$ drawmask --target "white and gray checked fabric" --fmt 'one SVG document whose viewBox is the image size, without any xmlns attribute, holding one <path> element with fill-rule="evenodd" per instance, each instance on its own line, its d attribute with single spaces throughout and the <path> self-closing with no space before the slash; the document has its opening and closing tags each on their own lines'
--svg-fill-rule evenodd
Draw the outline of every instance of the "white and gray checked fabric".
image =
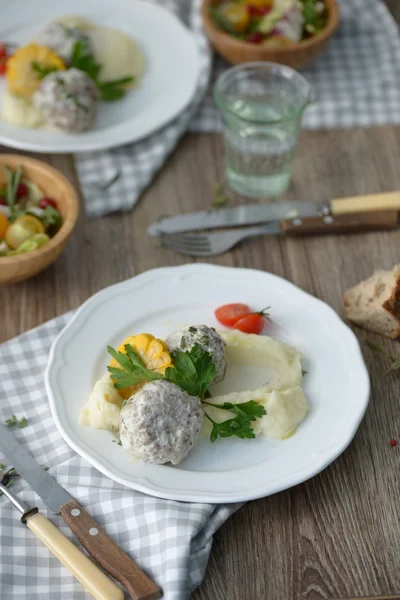
<svg viewBox="0 0 400 600">
<path fill-rule="evenodd" d="M 387 123 L 400 124 L 400 42 L 398 28 L 385 5 L 379 0 L 339 0 L 341 11 L 341 23 L 339 29 L 324 52 L 313 65 L 302 71 L 313 87 L 316 102 L 306 110 L 303 122 L 305 127 L 314 129 L 336 127 L 368 126 Z M 211 62 L 209 48 L 203 33 L 198 10 L 200 0 L 162 0 L 163 4 L 174 10 L 192 30 L 199 49 L 202 63 L 199 85 L 194 104 L 172 123 L 140 142 L 110 151 L 77 155 L 75 161 L 88 215 L 93 217 L 100 216 L 119 210 L 130 210 L 175 146 L 183 133 L 188 129 L 194 132 L 207 132 L 218 131 L 220 127 L 217 110 L 214 104 L 209 83 Z M 118 170 L 123 176 L 103 193 L 93 188 L 93 182 L 103 182 L 111 178 Z M 221 58 L 215 58 L 212 81 L 228 66 Z M 208 85 L 208 92 L 203 100 Z"/>
<path fill-rule="evenodd" d="M 0 346 L 0 422 L 14 414 L 19 418 L 25 416 L 28 420 L 28 427 L 12 431 L 40 465 L 50 467 L 49 472 L 74 497 L 78 500 L 117 543 L 152 576 L 163 589 L 165 600 L 188 600 L 191 592 L 202 581 L 211 547 L 213 534 L 240 505 L 220 505 L 185 503 L 157 499 L 121 486 L 101 474 L 70 449 L 59 434 L 51 416 L 44 387 L 43 374 L 52 341 L 70 318 L 69 312 Z M 19 513 L 6 498 L 0 496 L 0 600 L 89 600 L 89 596 L 80 585 L 19 520 Z M 78 544 L 61 517 L 50 513 L 39 498 L 21 479 L 12 488 L 27 505 L 36 506 L 67 536 Z M 9 463 L 0 454 L 0 462 Z"/>
</svg>

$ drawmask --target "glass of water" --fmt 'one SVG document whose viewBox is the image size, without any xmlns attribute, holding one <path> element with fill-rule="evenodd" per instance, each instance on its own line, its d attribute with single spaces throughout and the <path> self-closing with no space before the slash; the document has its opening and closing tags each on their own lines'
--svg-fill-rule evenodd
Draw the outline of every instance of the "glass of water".
<svg viewBox="0 0 400 600">
<path fill-rule="evenodd" d="M 304 77 L 290 68 L 279 64 L 264 62 L 256 62 L 237 66 L 225 71 L 218 79 L 214 88 L 214 98 L 222 114 L 225 151 L 226 177 L 232 188 L 244 196 L 253 197 L 269 197 L 277 195 L 286 190 L 290 182 L 292 167 L 303 111 L 310 102 L 310 86 Z"/>
</svg>

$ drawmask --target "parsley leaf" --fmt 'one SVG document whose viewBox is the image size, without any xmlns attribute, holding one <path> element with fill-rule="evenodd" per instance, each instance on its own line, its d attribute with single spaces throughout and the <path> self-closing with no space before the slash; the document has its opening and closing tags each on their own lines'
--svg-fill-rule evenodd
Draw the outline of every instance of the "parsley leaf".
<svg viewBox="0 0 400 600">
<path fill-rule="evenodd" d="M 37 61 L 33 61 L 31 64 L 32 69 L 35 73 L 36 74 L 36 78 L 40 80 L 44 79 L 47 75 L 60 69 L 54 66 L 41 66 Z"/>
<path fill-rule="evenodd" d="M 227 195 L 226 195 L 224 191 L 224 187 L 223 183 L 219 182 L 217 182 L 214 187 L 214 196 L 212 204 L 213 208 L 220 208 L 229 204 L 229 199 Z"/>
<path fill-rule="evenodd" d="M 175 368 L 168 367 L 165 372 L 165 379 L 177 385 L 193 396 L 197 396 L 203 399 L 207 391 L 209 386 L 215 378 L 216 368 L 209 353 L 201 348 L 199 345 L 195 344 L 191 350 L 183 352 L 180 350 L 175 350 L 172 354 Z"/>
<path fill-rule="evenodd" d="M 125 347 L 126 354 L 117 351 L 109 345 L 107 348 L 108 352 L 117 362 L 122 368 L 108 366 L 107 368 L 110 373 L 116 389 L 119 390 L 132 385 L 139 383 L 152 381 L 163 378 L 162 375 L 153 371 L 146 369 L 141 359 L 130 344 L 126 344 Z"/>
<path fill-rule="evenodd" d="M 253 400 L 247 402 L 239 404 L 234 404 L 227 402 L 220 404 L 213 404 L 205 402 L 203 404 L 224 410 L 228 410 L 235 413 L 235 417 L 219 423 L 215 422 L 206 412 L 206 417 L 210 420 L 213 426 L 210 436 L 210 441 L 215 442 L 218 437 L 228 437 L 235 436 L 244 439 L 254 439 L 256 436 L 252 427 L 250 424 L 266 414 L 265 407 Z"/>
<path fill-rule="evenodd" d="M 96 62 L 93 56 L 90 52 L 89 46 L 86 41 L 82 40 L 78 40 L 74 45 L 72 54 L 71 59 L 71 66 L 85 72 L 90 78 L 94 80 L 96 84 L 101 70 L 102 66 Z"/>
<path fill-rule="evenodd" d="M 327 12 L 325 7 L 321 4 L 320 0 L 300 0 L 302 7 L 302 11 L 304 23 L 303 27 L 306 34 L 315 34 L 321 31 L 325 28 L 327 21 Z"/>
<path fill-rule="evenodd" d="M 42 222 L 46 230 L 51 229 L 51 234 L 54 235 L 62 225 L 62 217 L 59 211 L 52 206 L 48 204 L 45 208 L 43 213 L 38 217 Z"/>
<path fill-rule="evenodd" d="M 124 86 L 133 82 L 134 78 L 132 76 L 128 76 L 117 80 L 112 80 L 104 82 L 98 82 L 98 86 L 100 94 L 101 99 L 104 101 L 113 101 L 118 100 L 125 96 L 126 92 Z"/>
<path fill-rule="evenodd" d="M 15 172 L 11 171 L 6 165 L 3 165 L 3 169 L 6 175 L 7 179 L 7 194 L 6 201 L 9 208 L 11 212 L 11 216 L 10 220 L 13 221 L 18 215 L 19 210 L 16 206 L 17 192 L 21 177 L 22 173 L 22 166 L 19 164 Z"/>
<path fill-rule="evenodd" d="M 385 375 L 392 371 L 400 369 L 400 357 L 396 357 L 388 354 L 384 349 L 374 342 L 370 340 L 366 340 L 366 343 L 371 350 L 384 356 L 389 360 L 391 364 L 385 373 Z"/>
<path fill-rule="evenodd" d="M 10 418 L 5 421 L 5 426 L 6 424 L 7 428 L 13 428 L 16 424 L 21 429 L 26 427 L 29 424 L 25 416 L 20 419 L 17 418 L 16 415 L 12 415 Z"/>
<path fill-rule="evenodd" d="M 98 88 L 101 100 L 106 101 L 114 101 L 119 100 L 126 95 L 126 91 L 125 86 L 135 80 L 132 76 L 127 76 L 119 79 L 101 82 L 99 78 L 102 67 L 102 65 L 96 62 L 87 43 L 83 40 L 79 40 L 74 45 L 71 60 L 71 66 L 83 71 L 94 81 Z"/>
</svg>

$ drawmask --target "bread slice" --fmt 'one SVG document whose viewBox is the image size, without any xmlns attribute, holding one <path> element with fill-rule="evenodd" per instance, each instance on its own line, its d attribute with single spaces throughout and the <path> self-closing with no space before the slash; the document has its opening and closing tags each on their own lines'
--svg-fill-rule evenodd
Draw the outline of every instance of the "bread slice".
<svg viewBox="0 0 400 600">
<path fill-rule="evenodd" d="M 347 290 L 344 296 L 344 315 L 346 319 L 359 326 L 390 338 L 394 339 L 400 336 L 400 265 L 395 265 L 391 271 L 377 270 L 370 278 Z"/>
</svg>

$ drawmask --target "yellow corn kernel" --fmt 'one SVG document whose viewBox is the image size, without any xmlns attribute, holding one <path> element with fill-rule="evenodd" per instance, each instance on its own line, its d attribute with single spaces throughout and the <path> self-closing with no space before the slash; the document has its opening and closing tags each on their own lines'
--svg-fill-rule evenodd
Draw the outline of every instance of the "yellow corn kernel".
<svg viewBox="0 0 400 600">
<path fill-rule="evenodd" d="M 61 70 L 65 70 L 65 64 L 62 59 L 47 46 L 43 46 L 33 43 L 18 49 L 7 61 L 7 65 L 6 76 L 9 90 L 18 95 L 26 97 L 33 95 L 40 85 L 41 81 L 33 67 L 34 62 L 43 70 L 48 69 Z"/>
<path fill-rule="evenodd" d="M 125 346 L 129 344 L 137 352 L 146 368 L 159 373 L 164 374 L 167 367 L 172 366 L 172 358 L 164 341 L 155 338 L 152 334 L 140 334 L 136 336 L 133 335 L 125 339 L 123 343 L 118 348 L 119 352 L 125 353 Z M 144 383 L 139 383 L 119 391 L 120 395 L 125 399 L 127 399 L 142 387 Z M 110 367 L 121 367 L 113 358 L 110 362 Z"/>
<path fill-rule="evenodd" d="M 158 358 L 163 352 L 168 351 L 168 346 L 162 341 L 158 339 L 154 339 L 150 341 L 147 351 L 147 355 L 151 358 Z"/>
</svg>

